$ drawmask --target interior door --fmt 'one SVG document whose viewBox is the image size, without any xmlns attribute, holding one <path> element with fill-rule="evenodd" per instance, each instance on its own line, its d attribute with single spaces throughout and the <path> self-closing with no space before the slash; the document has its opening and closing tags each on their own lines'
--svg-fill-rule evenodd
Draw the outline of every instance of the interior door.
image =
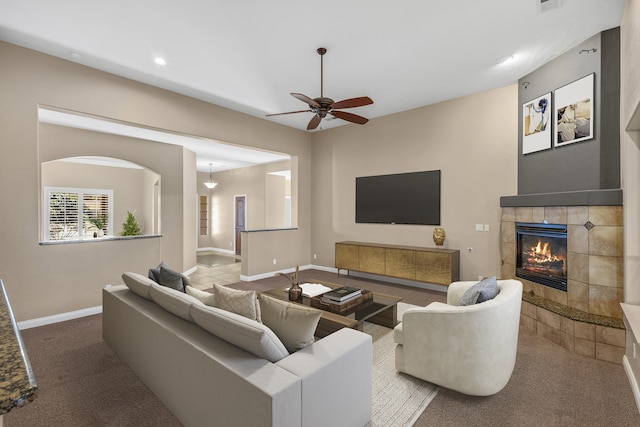
<svg viewBox="0 0 640 427">
<path fill-rule="evenodd" d="M 245 214 L 246 204 L 245 196 L 236 196 L 235 201 L 235 255 L 241 255 L 241 232 L 246 230 L 246 216 Z"/>
</svg>

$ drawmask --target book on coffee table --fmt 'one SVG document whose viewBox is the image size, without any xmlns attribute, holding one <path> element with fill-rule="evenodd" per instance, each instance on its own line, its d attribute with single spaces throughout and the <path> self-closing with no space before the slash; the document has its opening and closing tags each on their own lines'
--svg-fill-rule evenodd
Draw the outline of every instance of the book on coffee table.
<svg viewBox="0 0 640 427">
<path fill-rule="evenodd" d="M 329 301 L 334 302 L 341 302 L 361 295 L 362 291 L 361 289 L 345 286 L 338 288 L 333 290 L 322 294 L 322 298 Z"/>
<path fill-rule="evenodd" d="M 340 301 L 330 299 L 323 296 L 322 295 L 320 299 L 323 303 L 332 304 L 342 305 L 350 302 L 362 296 L 362 293 L 358 293 L 351 296 L 349 297 Z"/>
<path fill-rule="evenodd" d="M 317 283 L 303 283 L 299 285 L 302 289 L 303 296 L 307 297 L 312 298 L 316 296 L 321 295 L 331 290 L 333 288 Z M 285 291 L 288 292 L 289 288 L 286 288 Z"/>
</svg>

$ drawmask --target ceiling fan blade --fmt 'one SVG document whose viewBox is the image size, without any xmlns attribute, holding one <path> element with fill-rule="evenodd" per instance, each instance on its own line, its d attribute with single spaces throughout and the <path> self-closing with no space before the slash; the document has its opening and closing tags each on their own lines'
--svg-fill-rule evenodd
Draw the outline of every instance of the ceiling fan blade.
<svg viewBox="0 0 640 427">
<path fill-rule="evenodd" d="M 362 125 L 368 122 L 368 119 L 364 117 L 350 113 L 342 111 L 337 111 L 333 110 L 335 111 L 330 112 L 330 114 L 338 118 L 354 123 Z"/>
<path fill-rule="evenodd" d="M 307 129 L 308 130 L 312 130 L 317 128 L 321 121 L 321 117 L 316 114 L 310 121 L 308 124 Z"/>
<path fill-rule="evenodd" d="M 368 97 L 356 97 L 358 98 L 353 98 L 340 101 L 337 102 L 332 105 L 332 108 L 337 109 L 352 108 L 367 105 L 373 104 L 373 101 Z"/>
<path fill-rule="evenodd" d="M 311 107 L 314 107 L 319 108 L 320 104 L 313 99 L 310 98 L 303 94 L 297 93 L 291 93 L 291 95 L 300 100 L 306 103 Z"/>
<path fill-rule="evenodd" d="M 298 110 L 300 111 L 295 111 L 279 113 L 270 114 L 264 115 L 267 117 L 272 116 L 283 115 L 299 113 L 306 112 L 314 112 L 311 110 Z"/>
</svg>

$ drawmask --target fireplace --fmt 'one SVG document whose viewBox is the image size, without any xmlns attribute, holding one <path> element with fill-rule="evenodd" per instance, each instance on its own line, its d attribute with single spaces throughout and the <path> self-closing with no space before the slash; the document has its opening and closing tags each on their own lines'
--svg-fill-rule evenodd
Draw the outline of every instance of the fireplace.
<svg viewBox="0 0 640 427">
<path fill-rule="evenodd" d="M 516 231 L 517 250 L 516 255 L 516 276 L 537 283 L 566 292 L 567 288 L 567 226 L 563 224 L 529 223 L 516 222 Z"/>
</svg>

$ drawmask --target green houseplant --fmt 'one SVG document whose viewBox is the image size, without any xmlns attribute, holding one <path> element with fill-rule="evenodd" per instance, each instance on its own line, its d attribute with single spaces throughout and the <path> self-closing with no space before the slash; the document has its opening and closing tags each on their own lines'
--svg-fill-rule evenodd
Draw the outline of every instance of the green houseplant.
<svg viewBox="0 0 640 427">
<path fill-rule="evenodd" d="M 134 236 L 141 235 L 142 233 L 140 226 L 136 219 L 135 214 L 127 210 L 127 217 L 125 221 L 122 225 L 122 232 L 119 234 L 122 236 Z"/>
<path fill-rule="evenodd" d="M 108 213 L 99 214 L 94 217 L 88 216 L 86 217 L 86 221 L 94 228 L 97 230 L 94 234 L 94 237 L 98 237 L 98 235 L 102 235 L 104 233 L 104 229 L 108 226 Z"/>
</svg>

